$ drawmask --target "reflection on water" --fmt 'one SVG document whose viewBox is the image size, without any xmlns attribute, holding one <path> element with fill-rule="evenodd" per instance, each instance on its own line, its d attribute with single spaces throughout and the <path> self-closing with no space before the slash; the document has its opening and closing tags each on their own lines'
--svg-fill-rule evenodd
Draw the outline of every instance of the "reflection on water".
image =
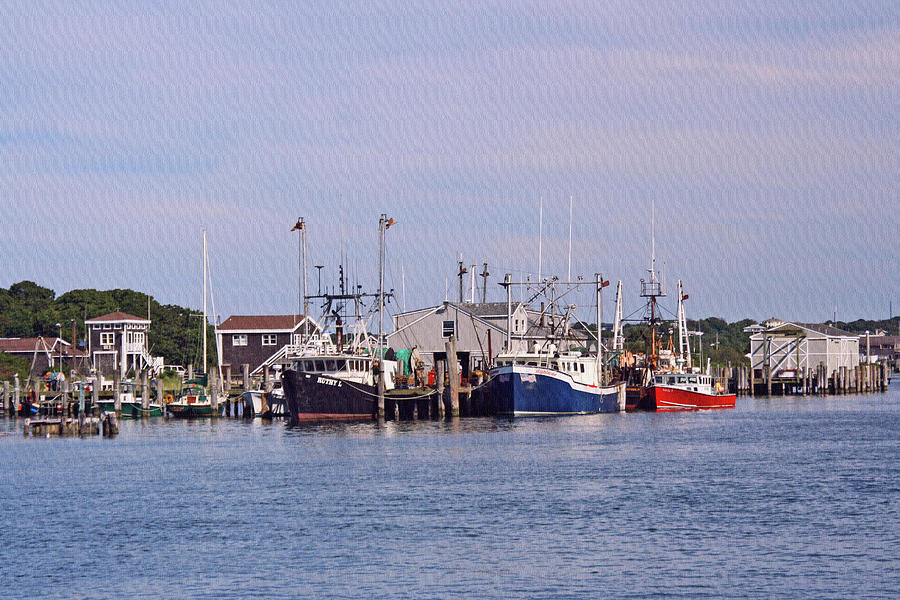
<svg viewBox="0 0 900 600">
<path fill-rule="evenodd" d="M 54 597 L 129 598 L 312 597 L 684 597 L 897 597 L 900 577 L 892 567 L 900 558 L 900 463 L 900 394 L 894 387 L 889 394 L 835 397 L 739 398 L 736 410 L 677 414 L 646 413 L 515 419 L 484 418 L 413 422 L 305 423 L 289 430 L 280 420 L 123 421 L 116 439 L 24 438 L 21 421 L 0 419 L 0 482 L 4 548 L 0 553 L 0 596 L 12 598 Z"/>
</svg>

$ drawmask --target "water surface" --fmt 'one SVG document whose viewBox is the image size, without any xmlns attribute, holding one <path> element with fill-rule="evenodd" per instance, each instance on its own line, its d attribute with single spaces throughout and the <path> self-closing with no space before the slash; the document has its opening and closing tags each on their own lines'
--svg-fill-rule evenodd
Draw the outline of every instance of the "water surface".
<svg viewBox="0 0 900 600">
<path fill-rule="evenodd" d="M 0 420 L 0 488 L 3 544 L 0 550 L 0 596 L 7 598 L 214 598 L 379 597 L 704 598 L 737 597 L 896 598 L 900 593 L 900 388 L 887 393 L 856 396 L 758 399 L 740 398 L 735 410 L 677 414 L 621 414 L 539 419 L 468 419 L 440 422 L 328 424 L 288 430 L 281 421 L 123 421 L 116 439 L 25 438 L 21 420 Z"/>
</svg>

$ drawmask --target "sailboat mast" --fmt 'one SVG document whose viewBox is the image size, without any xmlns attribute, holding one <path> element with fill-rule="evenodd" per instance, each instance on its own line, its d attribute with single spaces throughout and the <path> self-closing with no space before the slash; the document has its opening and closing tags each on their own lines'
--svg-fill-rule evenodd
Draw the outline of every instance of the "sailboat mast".
<svg viewBox="0 0 900 600">
<path fill-rule="evenodd" d="M 204 229 L 202 233 L 203 245 L 203 304 L 202 327 L 203 370 L 205 375 L 207 372 L 207 335 L 206 331 L 207 327 L 207 277 L 208 273 L 207 256 L 207 243 L 206 230 Z"/>
</svg>

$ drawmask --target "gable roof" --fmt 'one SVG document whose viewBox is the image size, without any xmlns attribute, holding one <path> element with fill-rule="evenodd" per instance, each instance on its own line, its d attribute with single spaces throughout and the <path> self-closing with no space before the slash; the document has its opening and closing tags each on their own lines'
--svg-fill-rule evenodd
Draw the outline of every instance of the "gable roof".
<svg viewBox="0 0 900 600">
<path fill-rule="evenodd" d="M 119 311 L 116 312 L 110 313 L 87 320 L 86 323 L 103 322 L 117 322 L 128 321 L 146 323 L 150 323 L 150 320 Z"/>
<path fill-rule="evenodd" d="M 63 356 L 85 356 L 88 354 L 86 350 L 81 350 L 76 348 L 72 348 L 70 343 L 56 337 L 49 338 L 37 337 L 32 337 L 28 338 L 0 338 L 0 351 L 11 353 L 34 353 L 36 345 L 39 353 L 51 352 L 58 356 L 61 344 Z"/>
<path fill-rule="evenodd" d="M 506 302 L 492 302 L 490 303 L 450 303 L 463 311 L 478 317 L 506 317 L 508 306 Z M 520 302 L 512 302 L 512 311 L 514 314 L 521 304 Z"/>
<path fill-rule="evenodd" d="M 791 334 L 799 332 L 799 330 L 805 330 L 812 333 L 818 333 L 830 337 L 845 337 L 858 339 L 858 335 L 834 327 L 826 324 L 814 324 L 784 321 L 774 327 L 761 329 L 751 335 L 751 338 L 758 339 L 762 336 L 768 333 L 780 333 Z"/>
<path fill-rule="evenodd" d="M 287 332 L 295 330 L 304 320 L 304 315 L 232 315 L 218 327 L 218 331 L 283 331 Z M 310 323 L 315 327 L 317 327 L 314 320 L 310 319 Z"/>
<path fill-rule="evenodd" d="M 55 349 L 58 342 L 60 342 L 59 338 L 29 337 L 31 338 L 0 338 L 0 351 L 9 352 L 34 352 L 36 345 L 39 352 L 49 349 Z M 68 343 L 63 341 L 62 343 L 67 345 Z"/>
</svg>

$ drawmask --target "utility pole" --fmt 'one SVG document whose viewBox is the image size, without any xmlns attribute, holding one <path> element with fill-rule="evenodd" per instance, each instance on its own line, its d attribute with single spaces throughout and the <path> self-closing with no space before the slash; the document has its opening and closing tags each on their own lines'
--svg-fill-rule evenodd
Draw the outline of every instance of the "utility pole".
<svg viewBox="0 0 900 600">
<path fill-rule="evenodd" d="M 486 285 L 488 276 L 490 275 L 487 269 L 488 265 L 486 261 L 483 265 L 483 271 L 481 275 L 483 279 L 483 284 L 482 303 L 486 303 Z"/>
</svg>

